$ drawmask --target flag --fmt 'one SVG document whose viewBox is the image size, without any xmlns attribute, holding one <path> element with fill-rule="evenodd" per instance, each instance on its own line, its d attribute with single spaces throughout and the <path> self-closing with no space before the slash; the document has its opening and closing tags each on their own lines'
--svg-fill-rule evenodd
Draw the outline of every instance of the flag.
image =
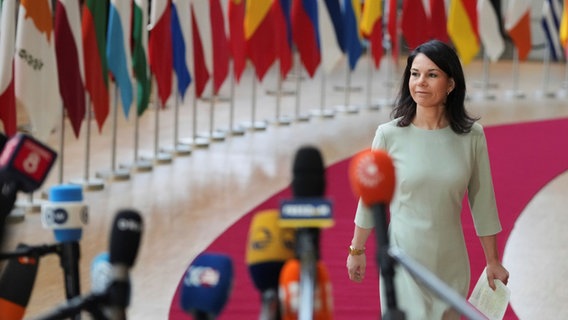
<svg viewBox="0 0 568 320">
<path fill-rule="evenodd" d="M 344 41 L 343 20 L 339 0 L 318 0 L 318 7 L 323 9 L 319 12 L 319 16 L 320 44 L 321 48 L 325 48 L 322 52 L 321 60 L 325 71 L 329 73 L 335 68 L 344 55 Z"/>
<path fill-rule="evenodd" d="M 228 75 L 229 64 L 230 60 L 230 49 L 229 44 L 225 30 L 225 26 L 222 7 L 219 0 L 210 0 L 210 18 L 212 41 L 213 65 L 212 67 L 213 71 L 213 84 L 214 94 L 217 94 Z"/>
<path fill-rule="evenodd" d="M 15 91 L 16 101 L 27 111 L 30 121 L 33 135 L 44 142 L 60 122 L 62 112 L 58 83 L 57 65 L 55 52 L 52 7 L 50 0 L 21 0 L 18 17 L 16 41 L 16 54 L 14 62 L 15 76 Z"/>
<path fill-rule="evenodd" d="M 501 31 L 501 27 L 496 8 L 494 6 L 493 2 L 489 0 L 478 0 L 477 6 L 479 35 L 480 40 L 484 48 L 485 53 L 491 61 L 497 61 L 501 56 L 505 49 L 505 43 Z"/>
<path fill-rule="evenodd" d="M 106 52 L 109 70 L 112 74 L 120 94 L 124 114 L 127 118 L 133 100 L 131 74 L 131 66 L 130 39 L 126 36 L 131 34 L 131 4 L 129 1 L 111 0 L 109 12 L 107 34 L 107 43 Z"/>
<path fill-rule="evenodd" d="M 151 90 L 151 83 L 148 68 L 147 54 L 148 42 L 148 33 L 147 29 L 148 21 L 148 0 L 136 0 L 133 9 L 132 38 L 132 62 L 134 74 L 137 84 L 136 96 L 137 116 L 141 116 L 148 107 Z"/>
<path fill-rule="evenodd" d="M 268 70 L 276 60 L 276 51 L 274 39 L 275 28 L 271 10 L 272 0 L 247 0 L 246 4 L 244 28 L 246 43 L 247 56 L 251 61 L 255 69 L 255 72 L 258 80 L 261 81 Z"/>
<path fill-rule="evenodd" d="M 361 11 L 360 0 L 344 0 L 344 30 L 345 34 L 344 38 L 345 42 L 345 48 L 348 59 L 349 66 L 351 70 L 354 70 L 359 59 L 363 51 L 361 40 L 361 35 L 359 30 Z"/>
<path fill-rule="evenodd" d="M 276 55 L 278 57 L 281 77 L 285 78 L 290 70 L 292 65 L 292 43 L 290 9 L 290 0 L 274 0 L 272 7 L 272 15 L 274 23 L 275 32 L 274 36 Z"/>
<path fill-rule="evenodd" d="M 505 29 L 511 38 L 518 53 L 519 60 L 525 60 L 528 56 L 531 50 L 531 31 L 530 27 L 531 21 L 530 17 L 531 1 L 529 0 L 509 0 L 505 20 Z"/>
<path fill-rule="evenodd" d="M 107 2 L 98 0 L 86 0 L 83 8 L 82 21 L 82 29 L 83 47 L 85 71 L 85 86 L 93 106 L 95 117 L 100 133 L 109 113 L 108 73 L 106 54 L 106 43 L 107 13 Z"/>
<path fill-rule="evenodd" d="M 563 55 L 563 51 L 559 33 L 562 9 L 562 0 L 544 0 L 543 5 L 541 22 L 549 51 L 550 57 L 555 61 L 560 60 Z"/>
<path fill-rule="evenodd" d="M 402 14 L 401 19 L 401 27 L 402 35 L 404 38 L 409 49 L 412 50 L 424 42 L 430 39 L 430 33 L 429 28 L 430 22 L 423 3 L 422 0 L 403 0 Z"/>
<path fill-rule="evenodd" d="M 229 0 L 228 3 L 229 36 L 229 41 L 231 49 L 231 54 L 233 61 L 233 71 L 235 80 L 239 82 L 246 65 L 246 42 L 244 32 L 245 2 L 245 0 Z"/>
<path fill-rule="evenodd" d="M 477 28 L 477 13 L 476 0 L 451 0 L 447 29 L 450 37 L 463 64 L 469 64 L 473 58 L 477 55 L 480 49 L 479 38 Z"/>
<path fill-rule="evenodd" d="M 387 0 L 388 2 L 387 11 L 388 9 L 387 20 L 388 20 L 386 24 L 391 46 L 392 58 L 395 64 L 399 63 L 398 62 L 399 47 L 398 30 L 398 18 L 397 20 L 398 13 L 397 0 Z"/>
<path fill-rule="evenodd" d="M 17 132 L 16 103 L 15 101 L 14 82 L 14 74 L 13 65 L 15 48 L 16 28 L 16 0 L 3 0 L 2 3 L 0 21 L 0 111 L 0 120 L 2 121 L 5 135 L 9 137 L 13 135 Z"/>
<path fill-rule="evenodd" d="M 299 53 L 300 59 L 310 77 L 314 76 L 315 72 L 321 61 L 321 50 L 319 32 L 318 9 L 318 3 L 314 1 L 304 0 L 293 0 L 292 4 L 291 21 L 293 40 Z"/>
<path fill-rule="evenodd" d="M 189 0 L 174 0 L 171 7 L 172 37 L 173 61 L 173 67 L 177 80 L 177 90 L 179 95 L 183 99 L 192 80 L 190 74 L 188 65 L 189 61 L 189 51 L 186 45 L 190 26 L 187 19 L 180 19 L 178 12 L 184 12 L 188 14 L 190 9 L 189 4 Z"/>
<path fill-rule="evenodd" d="M 568 0 L 564 0 L 560 29 L 560 40 L 563 47 L 564 47 L 565 53 L 566 58 L 568 58 Z"/>
<path fill-rule="evenodd" d="M 430 37 L 433 39 L 437 39 L 448 44 L 449 38 L 447 31 L 447 20 L 445 2 L 444 0 L 430 0 L 429 4 L 430 6 L 430 13 L 429 17 L 430 25 L 429 32 L 430 30 Z"/>
<path fill-rule="evenodd" d="M 171 0 L 151 0 L 151 7 L 150 20 L 151 28 L 149 38 L 149 54 L 150 68 L 156 81 L 158 95 L 162 108 L 164 108 L 167 100 L 171 94 L 172 89 L 173 65 L 172 40 L 171 31 Z"/>
<path fill-rule="evenodd" d="M 371 47 L 371 53 L 376 69 L 377 67 L 378 70 L 383 53 L 382 40 L 383 40 L 382 29 L 382 0 L 377 0 L 373 1 L 369 1 L 365 2 L 362 13 L 361 24 L 360 26 L 362 35 L 369 40 Z"/>
<path fill-rule="evenodd" d="M 195 84 L 195 95 L 198 99 L 201 97 L 206 85 L 209 80 L 210 75 L 205 61 L 204 52 L 199 29 L 197 25 L 195 11 L 193 4 L 192 3 L 191 10 L 192 31 L 193 45 L 193 57 Z"/>
<path fill-rule="evenodd" d="M 62 100 L 76 138 L 79 138 L 81 125 L 85 115 L 86 102 L 85 98 L 84 75 L 83 48 L 81 34 L 81 23 L 79 3 L 78 0 L 59 0 L 56 5 L 55 28 L 55 45 L 57 62 L 59 77 L 59 87 Z"/>
</svg>

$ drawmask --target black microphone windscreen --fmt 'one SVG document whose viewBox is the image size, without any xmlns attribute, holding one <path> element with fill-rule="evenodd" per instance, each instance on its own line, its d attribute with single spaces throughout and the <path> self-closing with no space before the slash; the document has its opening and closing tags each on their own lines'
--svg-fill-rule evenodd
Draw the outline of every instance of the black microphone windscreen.
<svg viewBox="0 0 568 320">
<path fill-rule="evenodd" d="M 321 197 L 324 195 L 326 186 L 325 175 L 325 169 L 322 156 L 319 150 L 312 146 L 303 146 L 296 153 L 293 166 L 292 192 L 295 197 Z"/>
<path fill-rule="evenodd" d="M 111 264 L 120 264 L 132 267 L 136 259 L 140 243 L 143 226 L 142 216 L 137 211 L 129 209 L 125 209 L 118 212 L 115 217 L 110 237 L 110 242 L 109 259 Z"/>
</svg>

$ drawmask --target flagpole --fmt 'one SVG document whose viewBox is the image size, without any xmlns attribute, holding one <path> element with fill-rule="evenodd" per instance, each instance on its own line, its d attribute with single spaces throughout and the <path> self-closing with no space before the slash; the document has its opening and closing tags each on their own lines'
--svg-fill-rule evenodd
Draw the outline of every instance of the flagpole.
<svg viewBox="0 0 568 320">
<path fill-rule="evenodd" d="M 249 128 L 249 130 L 257 131 L 266 130 L 267 128 L 266 123 L 264 122 L 258 121 L 257 123 L 256 119 L 257 89 L 257 79 L 253 71 L 252 81 L 253 79 L 252 86 L 252 92 L 251 119 L 250 123 L 245 123 L 244 126 L 248 128 Z"/>
<path fill-rule="evenodd" d="M 174 126 L 173 131 L 174 129 L 173 140 L 173 146 L 172 150 L 176 155 L 185 156 L 190 155 L 193 149 L 188 145 L 179 143 L 179 108 L 181 96 L 176 85 L 174 91 L 175 102 L 174 109 Z M 169 153 L 172 151 L 164 151 Z"/>
<path fill-rule="evenodd" d="M 481 85 L 481 93 L 479 98 L 483 100 L 493 100 L 496 98 L 495 95 L 488 92 L 490 86 L 489 79 L 489 63 L 490 65 L 489 57 L 486 51 L 484 49 L 483 58 L 483 73 Z"/>
<path fill-rule="evenodd" d="M 111 167 L 109 171 L 105 172 L 100 172 L 96 174 L 100 178 L 111 178 L 115 180 L 126 180 L 130 179 L 130 175 L 128 171 L 123 169 L 116 169 L 116 151 L 117 129 L 117 125 L 118 95 L 119 97 L 118 88 L 115 81 L 114 88 L 114 99 L 112 119 L 112 124 L 111 147 Z"/>
<path fill-rule="evenodd" d="M 379 99 L 378 105 L 381 107 L 394 106 L 394 102 L 391 96 L 394 85 L 392 78 L 393 75 L 395 55 L 394 51 L 392 47 L 392 40 L 391 45 L 387 48 L 387 52 L 385 56 L 390 56 L 390 59 L 386 59 L 385 65 L 386 73 L 385 85 L 387 93 L 387 97 L 383 99 Z"/>
<path fill-rule="evenodd" d="M 64 153 L 64 145 L 65 123 L 65 109 L 63 103 L 61 106 L 62 111 L 61 114 L 61 127 L 59 139 L 59 165 L 58 180 L 59 184 L 63 184 L 63 175 Z"/>
<path fill-rule="evenodd" d="M 296 121 L 308 121 L 310 120 L 310 116 L 305 114 L 303 116 L 301 113 L 300 102 L 301 80 L 301 64 L 300 57 L 299 53 L 296 54 L 295 69 L 297 74 L 296 81 L 295 107 L 295 113 Z"/>
<path fill-rule="evenodd" d="M 377 104 L 373 104 L 372 101 L 372 92 L 371 87 L 372 89 L 373 75 L 373 71 L 374 67 L 373 62 L 373 58 L 371 53 L 369 49 L 368 55 L 369 57 L 369 66 L 367 72 L 367 108 L 368 110 L 372 110 L 374 111 L 379 110 L 380 106 Z"/>
<path fill-rule="evenodd" d="M 235 136 L 239 135 L 244 135 L 245 132 L 241 126 L 235 126 L 234 123 L 235 96 L 235 76 L 234 68 L 230 68 L 232 74 L 229 76 L 230 80 L 230 96 L 229 125 L 229 131 L 231 135 Z M 234 64 L 234 61 L 231 62 Z"/>
<path fill-rule="evenodd" d="M 194 87 L 194 93 L 192 101 L 192 133 L 191 138 L 180 139 L 181 144 L 191 145 L 192 149 L 199 148 L 208 148 L 210 143 L 208 138 L 199 137 L 197 133 L 197 89 L 195 84 Z"/>
<path fill-rule="evenodd" d="M 161 150 L 159 146 L 159 138 L 160 122 L 159 118 L 162 107 L 162 103 L 159 97 L 156 95 L 155 109 L 154 138 L 154 162 L 158 164 L 168 164 L 172 162 L 172 157 L 170 153 L 167 153 Z"/>
<path fill-rule="evenodd" d="M 543 76 L 542 87 L 541 91 L 537 91 L 536 96 L 542 98 L 555 98 L 555 93 L 549 89 L 550 75 L 550 49 L 551 51 L 550 45 L 547 40 L 545 48 L 545 52 L 543 56 Z"/>
<path fill-rule="evenodd" d="M 213 141 L 224 141 L 225 139 L 225 135 L 222 131 L 214 130 L 214 118 L 215 112 L 216 98 L 214 98 L 218 95 L 215 93 L 214 85 L 212 83 L 211 87 L 211 91 L 212 95 L 210 100 L 209 127 L 209 131 L 208 135 L 210 140 Z"/>
<path fill-rule="evenodd" d="M 89 167 L 90 165 L 90 150 L 91 128 L 91 105 L 88 92 L 86 93 L 87 105 L 86 112 L 85 153 L 85 162 L 83 176 L 83 180 L 73 180 L 69 183 L 80 185 L 82 185 L 84 189 L 88 191 L 101 190 L 104 188 L 104 182 L 99 179 L 89 177 L 90 173 Z"/>
<path fill-rule="evenodd" d="M 350 92 L 352 77 L 351 71 L 349 65 L 348 59 L 347 58 L 346 75 L 345 80 L 344 101 L 344 105 L 342 106 L 337 106 L 338 111 L 347 113 L 352 114 L 358 113 L 360 109 L 356 107 L 358 106 L 351 106 L 350 103 Z"/>
<path fill-rule="evenodd" d="M 513 53 L 513 79 L 512 84 L 513 82 L 513 88 L 507 92 L 507 96 L 511 98 L 519 99 L 523 99 L 525 98 L 525 94 L 521 91 L 520 91 L 518 87 L 519 75 L 519 61 L 518 52 L 517 48 L 514 48 Z"/>
<path fill-rule="evenodd" d="M 330 119 L 335 117 L 335 113 L 334 110 L 328 110 L 325 108 L 326 102 L 326 87 L 327 83 L 326 78 L 326 73 L 323 67 L 320 67 L 320 106 L 319 110 L 317 109 L 311 111 L 312 116 L 318 116 L 316 117 L 326 118 Z"/>
</svg>

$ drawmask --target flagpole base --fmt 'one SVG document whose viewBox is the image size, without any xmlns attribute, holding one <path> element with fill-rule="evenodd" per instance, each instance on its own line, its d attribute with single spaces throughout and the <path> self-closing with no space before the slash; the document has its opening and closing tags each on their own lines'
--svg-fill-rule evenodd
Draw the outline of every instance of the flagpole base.
<svg viewBox="0 0 568 320">
<path fill-rule="evenodd" d="M 184 138 L 179 140 L 179 143 L 191 146 L 193 146 L 193 148 L 208 148 L 210 144 L 210 143 L 209 139 L 197 136 L 198 137 L 192 138 Z"/>
<path fill-rule="evenodd" d="M 339 105 L 335 107 L 337 111 L 337 112 L 341 113 L 354 114 L 359 113 L 360 109 L 358 106 L 352 105 Z"/>
<path fill-rule="evenodd" d="M 556 98 L 556 94 L 554 91 L 538 90 L 535 93 L 535 97 L 538 99 L 551 99 Z"/>
<path fill-rule="evenodd" d="M 230 135 L 235 136 L 242 136 L 244 135 L 246 130 L 241 126 L 236 125 L 238 126 L 233 126 L 233 128 L 229 131 Z"/>
<path fill-rule="evenodd" d="M 243 122 L 241 125 L 249 130 L 258 131 L 262 131 L 267 129 L 267 125 L 266 121 L 254 121 L 254 123 L 252 122 Z"/>
<path fill-rule="evenodd" d="M 225 131 L 216 129 L 212 132 L 205 132 L 198 134 L 199 137 L 207 139 L 211 141 L 218 142 L 223 141 L 226 139 L 226 135 Z"/>
<path fill-rule="evenodd" d="M 129 180 L 130 178 L 130 174 L 129 170 L 121 169 L 113 169 L 115 170 L 110 169 L 110 170 L 98 172 L 96 173 L 96 177 L 100 179 L 108 180 L 121 181 Z"/>
<path fill-rule="evenodd" d="M 302 113 L 300 114 L 298 114 L 295 119 L 298 122 L 306 122 L 310 121 L 311 115 L 312 114 L 308 114 Z"/>
<path fill-rule="evenodd" d="M 334 110 L 326 109 L 313 109 L 315 110 L 311 110 L 310 112 L 313 117 L 317 117 L 321 118 L 330 119 L 334 118 L 336 113 Z"/>
<path fill-rule="evenodd" d="M 281 116 L 277 118 L 276 118 L 270 122 L 273 124 L 281 126 L 286 126 L 291 125 L 292 121 L 292 119 L 288 116 Z"/>
<path fill-rule="evenodd" d="M 173 159 L 172 155 L 169 153 L 161 151 L 154 154 L 153 157 L 143 158 L 145 160 L 153 162 L 155 164 L 168 164 L 172 163 Z"/>
<path fill-rule="evenodd" d="M 6 224 L 13 223 L 11 224 L 23 222 L 25 220 L 25 216 L 27 211 L 25 208 L 19 207 L 14 207 L 11 211 L 6 218 Z"/>
<path fill-rule="evenodd" d="M 362 91 L 362 87 L 360 86 L 335 86 L 332 88 L 336 91 L 343 92 L 360 92 Z"/>
<path fill-rule="evenodd" d="M 180 143 L 179 143 L 174 147 L 165 148 L 161 149 L 161 152 L 172 154 L 174 154 L 177 156 L 186 156 L 191 155 L 192 151 L 192 148 L 188 145 Z"/>
<path fill-rule="evenodd" d="M 506 97 L 510 99 L 524 99 L 526 96 L 527 95 L 523 92 L 519 90 L 507 90 L 505 94 Z"/>
<path fill-rule="evenodd" d="M 81 185 L 85 191 L 98 191 L 104 189 L 104 181 L 99 179 L 89 178 L 87 179 L 71 180 L 70 183 L 76 185 Z"/>
<path fill-rule="evenodd" d="M 153 163 L 144 159 L 138 159 L 132 164 L 125 164 L 121 165 L 121 168 L 126 169 L 131 171 L 142 172 L 148 172 L 153 170 Z"/>
</svg>

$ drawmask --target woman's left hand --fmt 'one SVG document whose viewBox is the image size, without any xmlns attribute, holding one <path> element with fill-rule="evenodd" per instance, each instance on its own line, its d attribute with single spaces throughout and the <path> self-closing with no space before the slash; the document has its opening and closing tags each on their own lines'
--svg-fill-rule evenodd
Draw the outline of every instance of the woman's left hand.
<svg viewBox="0 0 568 320">
<path fill-rule="evenodd" d="M 503 284 L 507 285 L 509 277 L 509 273 L 505 267 L 500 263 L 495 263 L 497 264 L 493 264 L 487 265 L 486 269 L 486 273 L 488 280 L 489 285 L 494 291 L 496 288 L 494 281 L 496 279 L 500 280 Z"/>
</svg>

